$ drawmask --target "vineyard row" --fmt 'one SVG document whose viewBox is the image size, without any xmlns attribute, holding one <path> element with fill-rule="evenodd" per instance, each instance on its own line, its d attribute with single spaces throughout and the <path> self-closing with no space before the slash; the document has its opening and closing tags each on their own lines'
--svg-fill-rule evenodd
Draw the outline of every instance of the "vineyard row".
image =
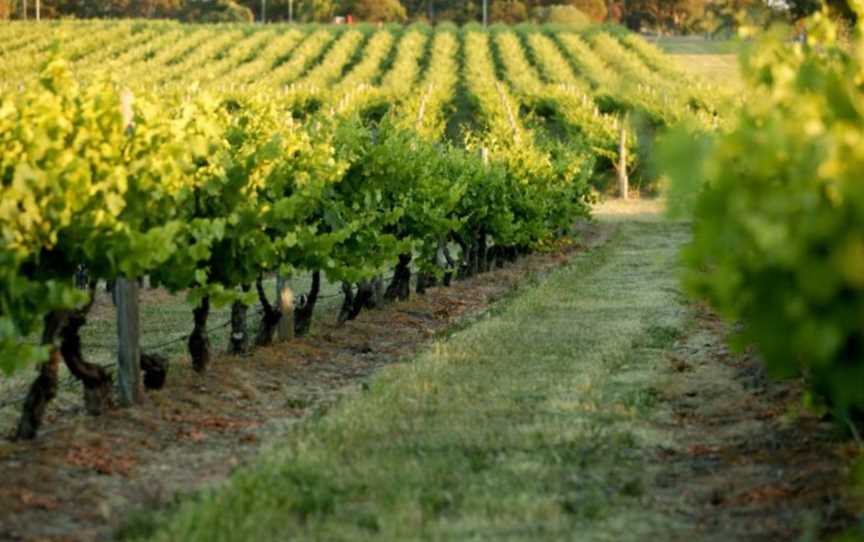
<svg viewBox="0 0 864 542">
<path fill-rule="evenodd" d="M 101 412 L 109 398 L 111 379 L 104 368 L 84 360 L 80 335 L 100 280 L 119 284 L 118 312 L 135 321 L 136 277 L 173 292 L 185 292 L 194 309 L 188 347 L 194 369 L 205 371 L 211 357 L 208 324 L 211 306 L 232 305 L 232 351 L 271 343 L 290 310 L 296 334 L 308 332 L 323 278 L 343 285 L 342 319 L 353 319 L 363 309 L 386 300 L 407 299 L 413 269 L 421 288 L 457 275 L 470 276 L 566 235 L 576 217 L 588 215 L 591 182 L 617 164 L 618 133 L 635 131 L 623 118 L 631 113 L 643 116 L 650 128 L 687 119 L 708 127 L 716 114 L 715 105 L 672 83 L 680 73 L 650 46 L 634 38 L 601 32 L 561 33 L 523 29 L 440 26 L 398 29 L 301 27 L 184 27 L 163 23 L 98 23 L 15 26 L 33 39 L 8 42 L 0 57 L 0 74 L 19 83 L 0 94 L 0 307 L 0 365 L 7 373 L 36 362 L 42 369 L 24 405 L 18 437 L 35 436 L 45 404 L 55 393 L 60 360 L 83 382 L 88 410 Z M 265 276 L 287 276 L 311 273 L 310 291 L 296 301 L 267 298 Z M 247 328 L 247 309 L 256 297 L 262 314 L 254 340 Z M 119 358 L 138 358 L 137 336 Z M 161 370 L 157 359 L 143 352 L 144 369 Z M 60 35 L 64 59 L 49 53 Z M 105 69 L 115 74 L 112 81 L 98 75 Z M 620 139 L 638 145 L 635 134 Z M 636 168 L 633 158 L 618 168 Z M 394 274 L 386 288 L 380 276 Z"/>
</svg>

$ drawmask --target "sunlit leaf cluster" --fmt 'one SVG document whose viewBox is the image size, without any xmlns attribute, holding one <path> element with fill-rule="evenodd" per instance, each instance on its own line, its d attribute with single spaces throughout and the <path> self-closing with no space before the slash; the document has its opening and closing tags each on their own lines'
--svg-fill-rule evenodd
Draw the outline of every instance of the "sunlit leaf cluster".
<svg viewBox="0 0 864 542">
<path fill-rule="evenodd" d="M 691 291 L 705 298 L 729 319 L 740 322 L 742 342 L 756 345 L 772 373 L 780 375 L 804 374 L 814 389 L 841 412 L 864 409 L 864 267 L 864 94 L 862 87 L 864 41 L 859 34 L 851 45 L 835 43 L 831 23 L 822 15 L 811 20 L 808 43 L 790 42 L 788 32 L 779 30 L 752 44 L 741 58 L 747 82 L 747 102 L 726 132 L 713 138 L 696 138 L 684 131 L 670 137 L 665 146 L 667 172 L 673 178 L 672 193 L 675 208 L 694 212 L 694 240 L 686 252 L 686 281 Z"/>
</svg>

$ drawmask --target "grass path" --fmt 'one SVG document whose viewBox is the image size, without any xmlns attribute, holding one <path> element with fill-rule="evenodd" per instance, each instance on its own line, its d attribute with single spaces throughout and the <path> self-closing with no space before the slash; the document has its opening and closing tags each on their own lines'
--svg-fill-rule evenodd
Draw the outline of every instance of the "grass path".
<svg viewBox="0 0 864 542">
<path fill-rule="evenodd" d="M 692 74 L 700 77 L 707 81 L 734 91 L 741 87 L 742 83 L 737 53 L 739 47 L 734 41 L 718 40 L 708 40 L 691 37 L 667 37 L 660 40 L 657 44 L 664 52 L 670 55 L 686 70 Z"/>
<path fill-rule="evenodd" d="M 656 392 L 652 386 L 661 378 L 664 350 L 673 343 L 684 316 L 675 285 L 676 254 L 688 233 L 685 225 L 662 222 L 652 212 L 621 217 L 621 208 L 600 219 L 618 220 L 617 231 L 607 245 L 576 257 L 572 263 L 507 301 L 488 317 L 431 348 L 414 361 L 382 371 L 367 390 L 311 424 L 282 448 L 269 450 L 255 468 L 238 473 L 223 490 L 184 503 L 155 536 L 163 540 L 278 540 L 290 535 L 322 540 L 389 539 L 522 539 L 637 540 L 649 533 L 668 532 L 682 527 L 646 501 L 645 488 L 653 477 L 646 456 L 667 438 L 655 428 Z"/>
<path fill-rule="evenodd" d="M 171 511 L 144 514 L 130 523 L 121 538 L 194 541 L 363 540 L 533 540 L 718 542 L 828 539 L 860 520 L 860 508 L 844 489 L 849 448 L 830 423 L 800 411 L 800 384 L 769 382 L 755 354 L 730 354 L 725 344 L 726 326 L 700 307 L 687 304 L 677 288 L 677 254 L 689 236 L 689 225 L 662 220 L 659 202 L 606 203 L 594 213 L 612 235 L 606 243 L 579 255 L 535 284 L 522 288 L 464 329 L 430 344 L 416 359 L 382 369 L 362 391 L 350 396 L 324 415 L 304 424 L 217 490 L 181 500 Z"/>
</svg>

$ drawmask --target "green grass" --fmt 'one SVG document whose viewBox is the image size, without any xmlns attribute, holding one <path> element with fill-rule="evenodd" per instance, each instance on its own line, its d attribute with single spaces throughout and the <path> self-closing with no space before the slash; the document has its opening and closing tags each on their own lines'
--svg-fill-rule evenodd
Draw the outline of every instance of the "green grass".
<svg viewBox="0 0 864 542">
<path fill-rule="evenodd" d="M 716 40 L 706 39 L 700 37 L 682 36 L 661 37 L 655 44 L 668 54 L 679 55 L 695 55 L 699 54 L 712 55 L 720 55 L 735 54 L 737 51 L 737 42 L 733 40 L 726 40 L 720 39 Z"/>
<path fill-rule="evenodd" d="M 676 55 L 676 59 L 689 72 L 709 82 L 731 90 L 736 90 L 742 86 L 742 82 L 737 55 Z"/>
<path fill-rule="evenodd" d="M 644 506 L 643 494 L 652 477 L 648 456 L 668 438 L 649 421 L 658 407 L 654 384 L 661 381 L 665 349 L 672 344 L 685 316 L 676 291 L 675 266 L 678 248 L 687 238 L 686 226 L 657 221 L 654 213 L 642 213 L 620 223 L 618 232 L 606 246 L 582 255 L 535 286 L 524 289 L 484 319 L 432 346 L 415 360 L 379 372 L 367 390 L 343 402 L 325 416 L 307 424 L 287 441 L 271 446 L 254 466 L 238 473 L 221 489 L 183 502 L 174 510 L 135 524 L 125 536 L 172 540 L 280 540 L 291 537 L 319 540 L 494 539 L 636 540 L 649 533 L 670 535 L 682 526 L 664 511 Z"/>
<path fill-rule="evenodd" d="M 665 52 L 671 55 L 690 73 L 710 82 L 734 91 L 741 85 L 741 79 L 737 57 L 738 43 L 732 40 L 710 40 L 694 37 L 666 37 L 659 40 L 656 44 Z"/>
</svg>

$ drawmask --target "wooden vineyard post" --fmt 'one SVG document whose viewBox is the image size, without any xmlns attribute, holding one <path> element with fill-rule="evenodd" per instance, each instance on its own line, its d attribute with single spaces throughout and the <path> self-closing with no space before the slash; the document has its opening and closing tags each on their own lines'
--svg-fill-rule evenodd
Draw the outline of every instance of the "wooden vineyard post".
<svg viewBox="0 0 864 542">
<path fill-rule="evenodd" d="M 627 200 L 629 197 L 629 181 L 627 171 L 627 158 L 626 135 L 626 116 L 620 120 L 619 152 L 618 177 L 619 192 L 621 199 Z"/>
<path fill-rule="evenodd" d="M 139 294 L 139 286 L 137 278 L 120 277 L 116 280 L 114 288 L 114 300 L 117 312 L 118 350 L 117 388 L 120 406 L 130 407 L 143 401 L 141 366 Z M 130 90 L 124 90 L 121 96 L 121 113 L 126 131 L 126 135 L 130 137 L 134 135 L 134 113 L 133 108 L 134 96 Z"/>
<path fill-rule="evenodd" d="M 287 279 L 280 275 L 278 275 L 276 285 L 276 295 L 278 308 L 281 313 L 281 317 L 276 332 L 276 336 L 277 342 L 286 342 L 292 340 L 295 334 L 294 321 L 294 297 L 293 292 L 289 286 Z"/>
<path fill-rule="evenodd" d="M 419 130 L 422 125 L 423 120 L 425 115 L 426 106 L 429 95 L 430 96 L 433 87 L 431 83 L 430 83 L 426 91 L 422 97 L 418 112 L 416 123 L 416 129 Z"/>
<path fill-rule="evenodd" d="M 487 266 L 489 250 L 488 237 L 482 229 L 479 234 L 479 244 L 477 258 L 479 261 L 479 271 L 484 272 L 489 270 Z M 481 160 L 484 167 L 488 170 L 490 163 L 490 156 L 488 147 L 481 147 Z"/>
<path fill-rule="evenodd" d="M 507 99 L 501 84 L 500 81 L 496 81 L 496 87 L 502 104 L 506 112 L 509 124 L 513 132 L 514 142 L 518 145 L 520 141 L 520 135 L 514 114 Z"/>
<path fill-rule="evenodd" d="M 120 406 L 129 407 L 143 402 L 143 394 L 141 385 L 140 350 L 140 333 L 138 283 L 136 279 L 118 278 L 115 285 L 115 295 L 117 306 L 118 353 L 117 388 Z"/>
</svg>

